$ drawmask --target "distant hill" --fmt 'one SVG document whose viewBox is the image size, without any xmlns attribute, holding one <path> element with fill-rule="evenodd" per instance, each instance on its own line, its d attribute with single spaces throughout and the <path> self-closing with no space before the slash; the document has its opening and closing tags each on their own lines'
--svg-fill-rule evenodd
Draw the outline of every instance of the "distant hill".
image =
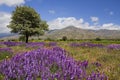
<svg viewBox="0 0 120 80">
<path fill-rule="evenodd" d="M 60 39 L 64 36 L 65 36 L 69 39 L 94 39 L 98 37 L 104 39 L 120 39 L 120 30 L 104 30 L 106 29 L 100 30 L 95 30 L 83 29 L 77 28 L 73 26 L 69 26 L 67 27 L 62 29 L 52 30 L 51 30 L 47 32 L 46 33 L 43 37 L 42 35 L 41 38 L 47 38 L 56 39 Z"/>
<path fill-rule="evenodd" d="M 93 30 L 85 29 L 77 28 L 73 26 L 69 26 L 67 27 L 62 29 L 58 29 L 52 30 L 45 32 L 45 35 L 44 36 L 40 36 L 40 38 L 44 39 L 48 38 L 55 39 L 62 39 L 63 36 L 65 36 L 69 39 L 94 39 L 100 37 L 98 38 L 105 39 L 120 39 L 120 30 L 104 30 L 106 29 L 100 30 Z M 11 39 L 17 38 L 20 36 L 17 34 L 6 33 L 2 33 L 1 35 L 0 33 L 0 38 L 5 39 L 10 39 L 13 38 Z M 33 37 L 31 38 L 35 38 L 37 37 Z"/>
<path fill-rule="evenodd" d="M 8 33 L 0 33 L 0 39 L 13 38 L 17 38 L 18 34 Z"/>
</svg>

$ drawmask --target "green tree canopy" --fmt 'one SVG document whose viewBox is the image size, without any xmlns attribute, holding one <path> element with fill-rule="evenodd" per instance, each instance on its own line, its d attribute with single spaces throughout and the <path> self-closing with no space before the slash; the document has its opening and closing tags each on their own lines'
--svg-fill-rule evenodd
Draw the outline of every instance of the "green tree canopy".
<svg viewBox="0 0 120 80">
<path fill-rule="evenodd" d="M 40 16 L 33 8 L 26 6 L 17 6 L 15 10 L 16 11 L 13 11 L 11 19 L 12 19 L 9 25 L 8 24 L 8 28 L 11 28 L 11 32 L 13 33 L 17 33 L 25 36 L 26 42 L 27 44 L 28 42 L 28 38 L 33 35 L 43 35 L 46 30 L 48 30 L 48 26 L 46 22 L 46 21 L 41 20 Z"/>
</svg>

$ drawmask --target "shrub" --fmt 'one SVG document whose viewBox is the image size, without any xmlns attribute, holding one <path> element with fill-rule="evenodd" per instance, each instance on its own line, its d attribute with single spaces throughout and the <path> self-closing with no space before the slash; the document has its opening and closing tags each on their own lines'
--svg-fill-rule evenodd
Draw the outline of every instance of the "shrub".
<svg viewBox="0 0 120 80">
<path fill-rule="evenodd" d="M 66 41 L 67 39 L 66 35 L 65 37 L 64 35 L 62 38 L 63 41 Z"/>
<path fill-rule="evenodd" d="M 99 38 L 94 39 L 97 41 L 101 41 L 101 39 Z"/>
</svg>

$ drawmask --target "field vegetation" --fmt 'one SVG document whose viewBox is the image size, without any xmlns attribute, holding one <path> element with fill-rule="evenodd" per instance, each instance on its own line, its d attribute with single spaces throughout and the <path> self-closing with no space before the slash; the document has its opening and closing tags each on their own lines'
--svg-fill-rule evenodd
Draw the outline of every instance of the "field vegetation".
<svg viewBox="0 0 120 80">
<path fill-rule="evenodd" d="M 11 41 L 1 41 L 0 44 L 0 80 L 5 80 L 3 79 L 10 80 L 119 80 L 120 78 L 119 73 L 120 75 L 120 41 L 118 40 L 102 40 L 98 41 L 94 40 L 75 40 L 71 41 L 65 40 L 67 41 L 58 40 L 60 41 L 36 40 L 33 39 L 28 43 L 21 42 L 17 40 Z"/>
</svg>

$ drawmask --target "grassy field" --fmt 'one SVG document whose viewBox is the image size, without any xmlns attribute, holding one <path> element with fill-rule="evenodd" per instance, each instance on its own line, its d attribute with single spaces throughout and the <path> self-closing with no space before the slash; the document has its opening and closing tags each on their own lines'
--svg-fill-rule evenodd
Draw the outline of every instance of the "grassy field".
<svg viewBox="0 0 120 80">
<path fill-rule="evenodd" d="M 82 61 L 87 60 L 89 63 L 87 70 L 89 72 L 96 71 L 100 71 L 101 73 L 105 73 L 109 78 L 109 80 L 120 80 L 120 75 L 119 77 L 120 71 L 120 50 L 110 50 L 106 48 L 100 48 L 96 47 L 92 48 L 86 47 L 71 47 L 67 45 L 70 43 L 67 43 L 63 42 L 59 44 L 61 47 L 68 51 L 70 55 L 74 57 L 74 59 Z M 97 63 L 96 62 L 101 64 L 101 66 L 97 66 L 91 64 L 95 63 Z M 110 43 L 106 42 L 108 43 L 106 44 L 112 44 Z M 114 41 L 113 43 L 115 43 Z M 106 45 L 105 43 L 104 45 Z"/>
<path fill-rule="evenodd" d="M 120 73 L 120 47 L 117 48 L 119 49 L 114 48 L 116 49 L 110 49 L 106 46 L 113 44 L 117 44 L 119 45 L 120 41 L 107 41 L 103 40 L 105 41 L 90 41 L 88 42 L 92 44 L 101 44 L 105 47 L 100 47 L 98 46 L 92 47 L 87 44 L 89 43 L 84 43 L 86 44 L 83 46 L 79 45 L 81 46 L 71 46 L 71 44 L 81 44 L 85 42 L 87 42 L 89 41 L 53 41 L 55 42 L 51 41 L 43 41 L 45 42 L 41 41 L 44 43 L 44 46 L 39 47 L 39 45 L 37 46 L 31 45 L 30 44 L 27 48 L 25 44 L 16 46 L 11 46 L 3 44 L 0 45 L 0 48 L 10 48 L 12 51 L 13 55 L 9 54 L 10 51 L 9 50 L 7 54 L 7 49 L 6 52 L 2 51 L 0 53 L 0 62 L 1 62 L 6 59 L 9 60 L 9 59 L 17 54 L 22 54 L 24 52 L 29 52 L 37 49 L 38 48 L 43 48 L 43 47 L 47 49 L 51 49 L 56 46 L 58 46 L 65 50 L 68 53 L 66 54 L 70 56 L 77 61 L 81 61 L 80 62 L 84 61 L 88 61 L 88 66 L 86 67 L 86 71 L 88 75 L 93 72 L 98 72 L 104 74 L 108 77 L 108 80 L 120 80 L 120 75 L 119 77 Z M 4 79 L 4 77 L 1 73 L 0 80 L 3 79 Z M 33 42 L 41 42 L 37 40 L 37 41 L 34 40 Z M 40 80 L 39 78 L 38 80 Z M 57 80 L 56 78 L 55 80 Z"/>
</svg>

